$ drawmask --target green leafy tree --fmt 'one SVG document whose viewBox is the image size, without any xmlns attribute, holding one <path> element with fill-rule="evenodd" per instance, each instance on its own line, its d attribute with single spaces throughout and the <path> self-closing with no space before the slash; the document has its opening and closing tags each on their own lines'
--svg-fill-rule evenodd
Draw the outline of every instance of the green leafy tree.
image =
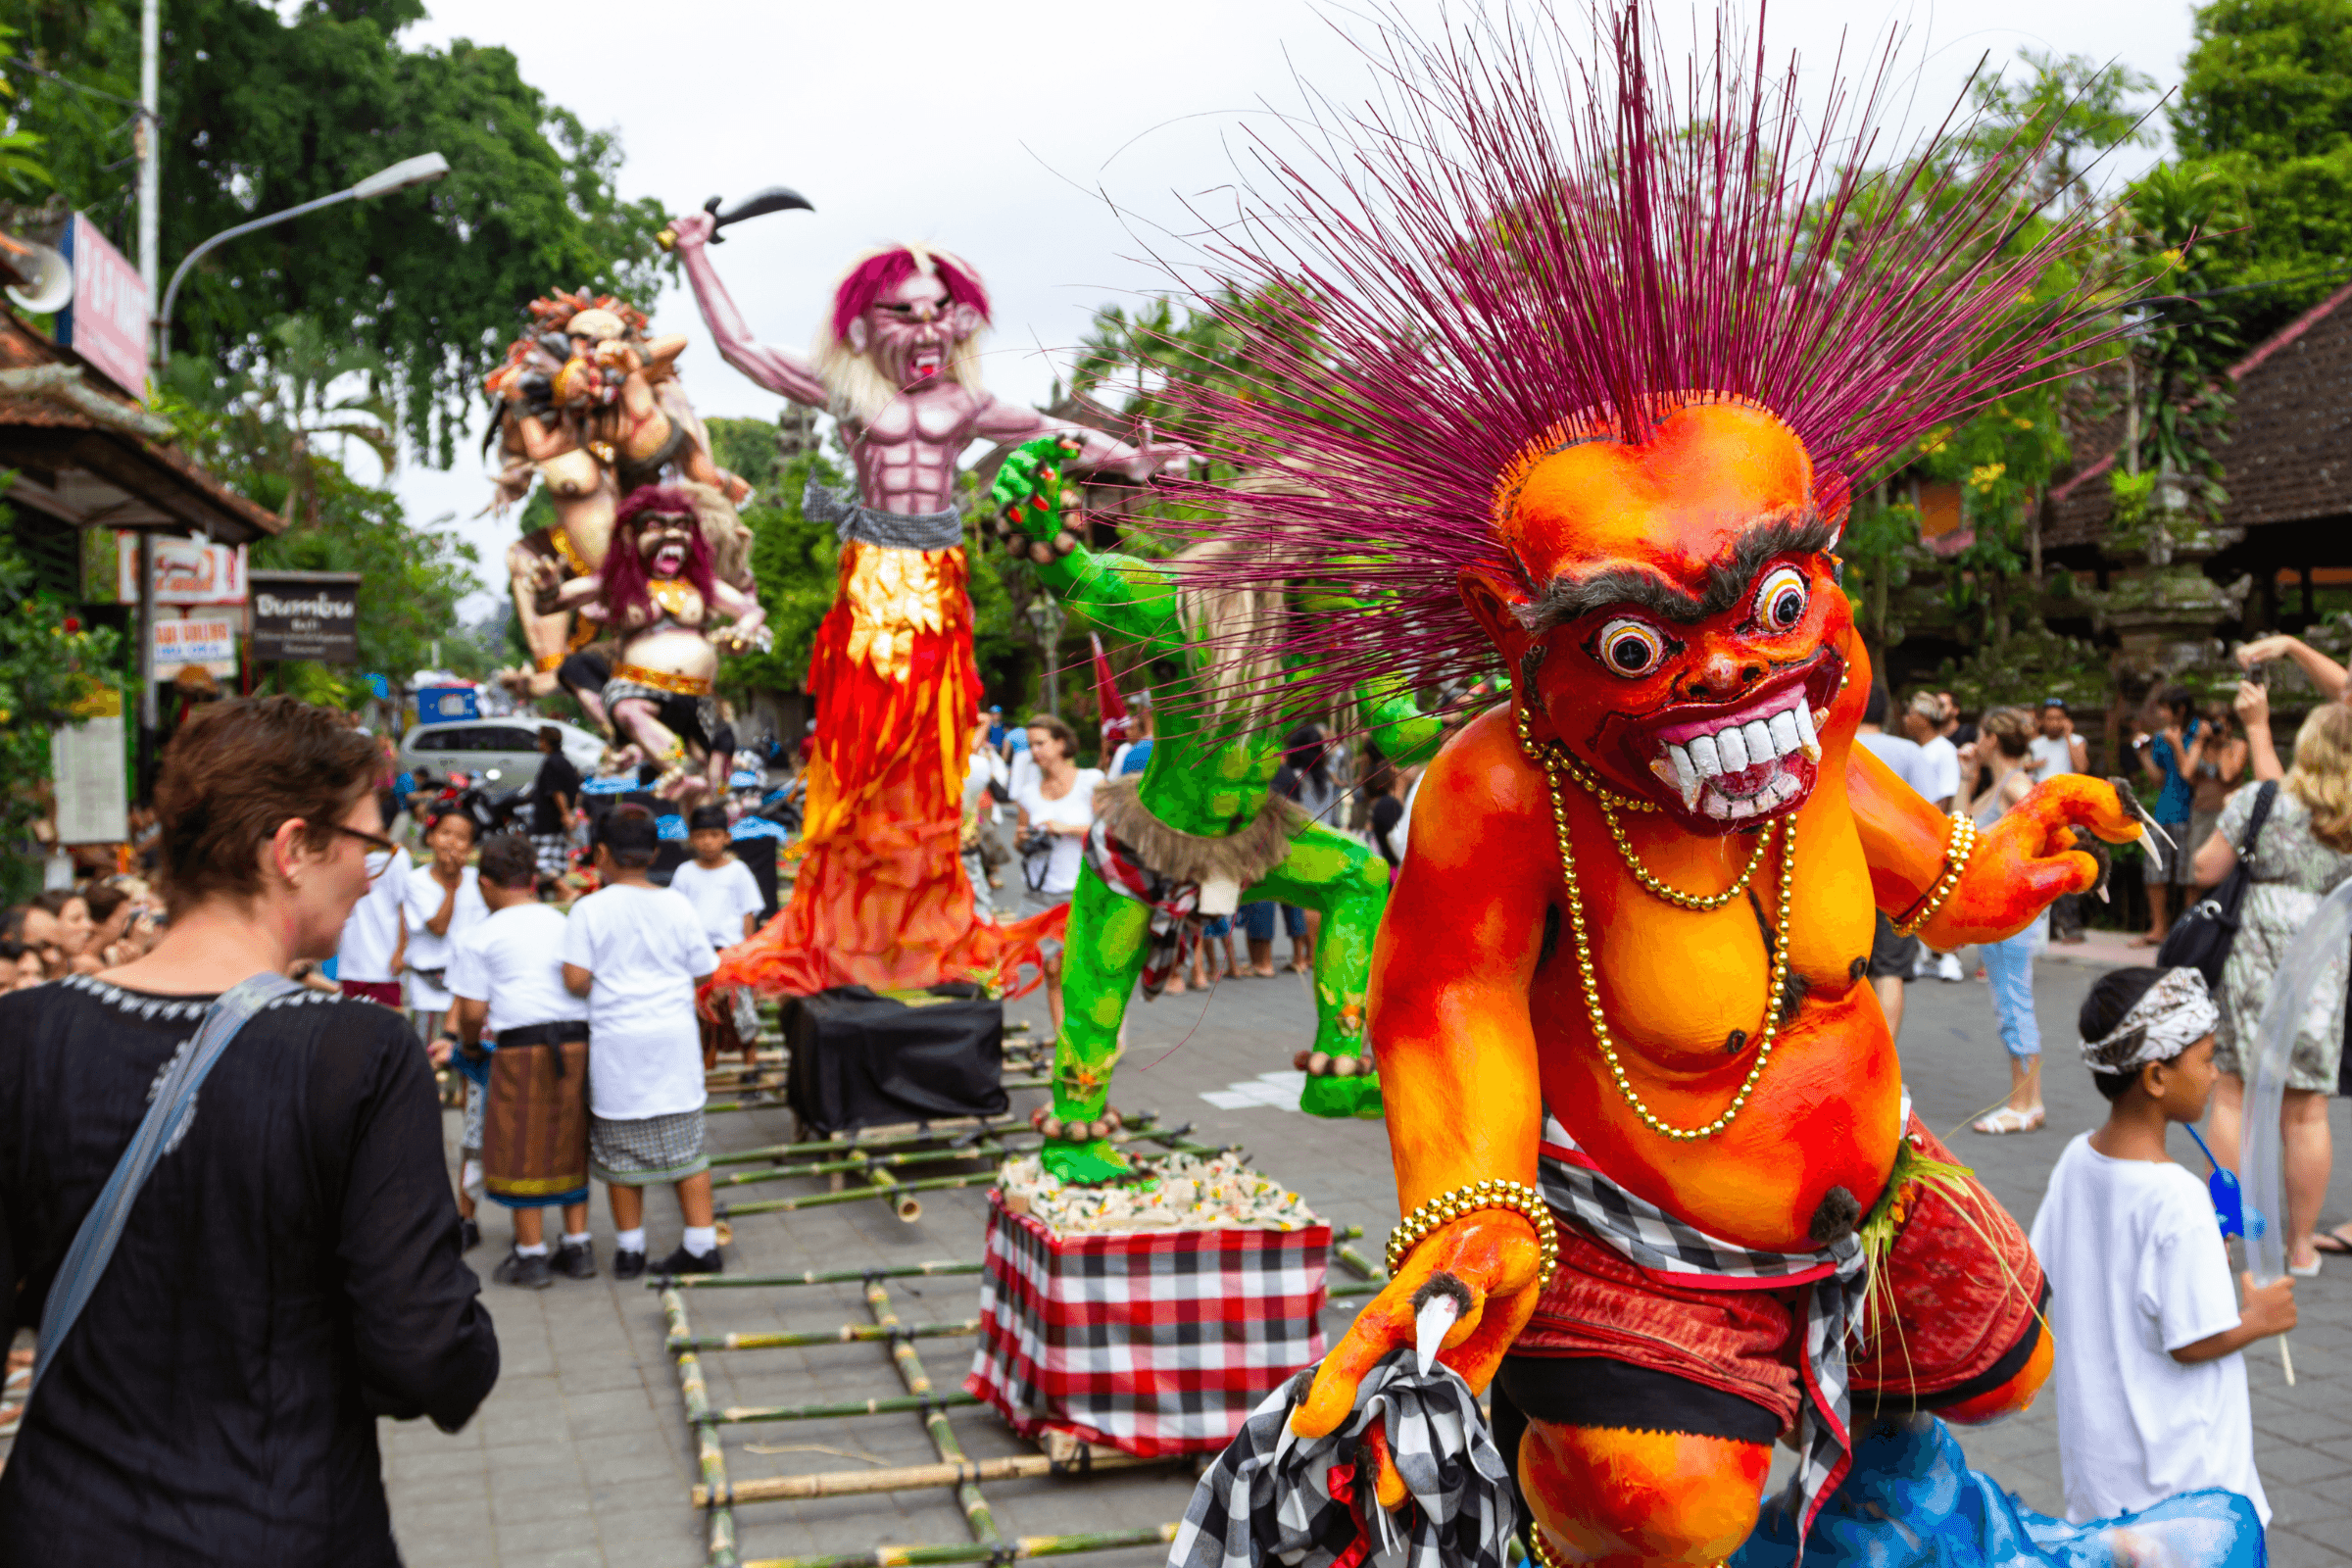
<svg viewBox="0 0 2352 1568">
<path fill-rule="evenodd" d="M 14 544 L 7 508 L 0 505 L 0 902 L 14 902 L 39 890 L 39 863 L 21 853 L 31 821 L 47 809 L 51 772 L 49 734 L 52 726 L 75 722 L 111 687 L 119 703 L 122 638 L 113 630 L 83 626 L 70 607 L 34 590 L 35 571 Z"/>
<path fill-rule="evenodd" d="M 334 192 L 398 160 L 432 150 L 447 156 L 452 173 L 432 186 L 334 208 L 230 243 L 192 271 L 174 312 L 174 352 L 246 371 L 270 358 L 270 329 L 289 313 L 335 323 L 351 342 L 380 355 L 403 431 L 446 465 L 474 388 L 516 331 L 525 303 L 552 288 L 585 285 L 649 301 L 670 265 L 654 246 L 660 204 L 622 201 L 615 187 L 620 146 L 523 81 L 509 51 L 459 40 L 445 49 L 403 47 L 397 33 L 426 14 L 421 0 L 173 0 L 164 11 L 162 253 L 168 270 L 205 238 L 231 225 Z M 127 240 L 137 169 L 122 101 L 136 96 L 138 8 L 72 0 L 0 0 L 0 23 L 15 28 L 26 60 L 68 80 L 22 74 L 12 129 L 36 135 L 65 199 Z"/>
<path fill-rule="evenodd" d="M 2243 221 L 2210 226 L 2199 248 L 2207 283 L 2237 291 L 2220 301 L 2243 342 L 2258 341 L 2338 285 L 2352 263 L 2352 0 L 2212 0 L 2195 11 L 2194 42 L 2170 113 L 2180 176 L 2202 175 L 2230 186 Z"/>
</svg>

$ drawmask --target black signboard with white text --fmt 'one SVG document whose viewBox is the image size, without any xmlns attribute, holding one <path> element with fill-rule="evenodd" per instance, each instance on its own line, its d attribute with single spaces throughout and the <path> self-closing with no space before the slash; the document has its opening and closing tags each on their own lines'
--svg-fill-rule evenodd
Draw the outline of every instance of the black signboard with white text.
<svg viewBox="0 0 2352 1568">
<path fill-rule="evenodd" d="M 308 661 L 348 665 L 360 662 L 357 642 L 357 595 L 361 577 L 357 572 L 254 571 L 248 574 L 254 659 L 258 661 Z"/>
</svg>

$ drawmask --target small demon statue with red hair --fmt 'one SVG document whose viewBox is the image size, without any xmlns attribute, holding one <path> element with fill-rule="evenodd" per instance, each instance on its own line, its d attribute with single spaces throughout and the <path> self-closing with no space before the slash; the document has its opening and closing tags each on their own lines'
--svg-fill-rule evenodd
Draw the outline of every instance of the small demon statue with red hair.
<svg viewBox="0 0 2352 1568">
<path fill-rule="evenodd" d="M 805 994 L 846 983 L 904 989 L 1015 968 L 1059 929 L 1059 910 L 1004 928 L 977 920 L 960 858 L 960 799 L 978 703 L 961 516 L 954 505 L 957 457 L 975 438 L 1015 445 L 1058 428 L 1036 411 L 999 402 L 981 384 L 977 349 L 990 302 L 977 272 L 949 252 L 892 246 L 860 259 L 839 283 L 810 360 L 756 340 L 714 270 L 707 247 L 713 220 L 698 212 L 672 221 L 676 250 L 723 358 L 760 385 L 838 418 L 858 477 L 856 501 L 812 485 L 804 503 L 808 517 L 833 523 L 842 541 L 838 597 L 816 635 L 808 683 L 818 712 L 800 870 L 792 903 L 756 941 L 731 953 L 725 981 Z M 1147 477 L 1176 451 L 1140 450 L 1084 430 L 1072 467 Z"/>
<path fill-rule="evenodd" d="M 1178 487 L 1223 514 L 1229 586 L 1315 584 L 1336 611 L 1304 616 L 1286 646 L 1336 698 L 1363 677 L 1401 667 L 1423 682 L 1504 669 L 1513 701 L 1468 723 L 1429 766 L 1372 964 L 1370 1015 L 1403 1220 L 1390 1242 L 1391 1282 L 1323 1363 L 1289 1426 L 1309 1443 L 1346 1427 L 1375 1367 L 1422 1343 L 1494 1402 L 1495 1434 L 1531 1511 L 1534 1562 L 1718 1564 L 1750 1537 L 1776 1439 L 1799 1454 L 1786 1508 L 1797 1542 L 1854 1467 L 1858 1431 L 1930 1413 L 1972 1423 L 2023 1407 L 2059 1354 L 2038 1315 L 2044 1277 L 2016 1224 L 1915 1116 L 1866 968 L 1880 916 L 1942 949 L 2001 939 L 2103 873 L 2096 840 L 2132 840 L 2138 821 L 2112 782 L 2058 776 L 1989 827 L 1938 812 L 1854 741 L 1873 675 L 1839 582 L 1838 542 L 1856 490 L 1926 431 L 2050 374 L 2095 326 L 2092 224 L 2034 216 L 2032 144 L 1978 162 L 1950 143 L 1873 172 L 1866 124 L 1806 125 L 1790 73 L 1763 79 L 1740 38 L 1656 77 L 1642 22 L 1603 15 L 1595 66 L 1547 23 L 1486 24 L 1467 42 L 1388 34 L 1373 56 L 1397 84 L 1356 119 L 1326 111 L 1310 157 L 1266 159 L 1275 186 L 1213 242 L 1207 299 L 1262 302 L 1225 315 L 1283 396 L 1200 385 L 1187 426 L 1234 432 L 1234 458 L 1276 449 L 1305 482 L 1283 496 Z M 1370 1477 L 1384 1505 L 1405 1490 L 1374 1433 Z M 1345 607 L 1378 597 L 1385 606 L 1369 638 Z"/>
<path fill-rule="evenodd" d="M 542 614 L 575 611 L 618 639 L 618 661 L 602 691 L 614 727 L 647 759 L 664 765 L 656 793 L 687 803 L 724 789 L 734 748 L 732 730 L 719 719 L 713 692 L 719 651 L 764 650 L 771 643 L 758 599 L 715 577 L 696 497 L 680 487 L 651 486 L 635 489 L 619 506 L 602 566 L 565 581 L 557 564 L 538 559 L 536 606 Z M 718 617 L 729 617 L 733 625 L 713 630 Z"/>
</svg>

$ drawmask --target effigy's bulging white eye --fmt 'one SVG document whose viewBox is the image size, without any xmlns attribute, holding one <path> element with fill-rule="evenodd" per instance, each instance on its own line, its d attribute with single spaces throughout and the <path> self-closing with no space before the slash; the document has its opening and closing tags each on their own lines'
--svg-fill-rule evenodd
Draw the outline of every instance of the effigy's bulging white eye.
<svg viewBox="0 0 2352 1568">
<path fill-rule="evenodd" d="M 1647 622 L 1622 617 L 1608 622 L 1602 629 L 1596 642 L 1600 662 L 1613 672 L 1630 677 L 1643 675 L 1654 669 L 1664 657 L 1666 650 L 1664 637 Z"/>
<path fill-rule="evenodd" d="M 1771 631 L 1789 631 L 1802 620 L 1809 604 L 1809 590 L 1803 574 L 1793 567 L 1782 566 L 1769 574 L 1759 589 L 1755 601 L 1755 618 L 1760 625 Z"/>
</svg>

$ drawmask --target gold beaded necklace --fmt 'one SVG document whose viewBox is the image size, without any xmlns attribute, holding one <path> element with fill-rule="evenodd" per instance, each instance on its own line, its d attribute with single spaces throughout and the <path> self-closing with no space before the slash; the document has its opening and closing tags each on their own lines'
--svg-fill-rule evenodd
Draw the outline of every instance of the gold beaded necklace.
<svg viewBox="0 0 2352 1568">
<path fill-rule="evenodd" d="M 1561 781 L 1573 763 L 1555 745 L 1535 746 L 1521 714 L 1521 732 L 1531 759 L 1544 768 L 1552 807 L 1562 876 L 1567 896 L 1581 989 L 1594 1037 L 1617 1089 L 1647 1128 L 1674 1141 L 1695 1141 L 1719 1135 L 1733 1123 L 1763 1074 L 1776 1043 L 1788 966 L 1788 935 L 1793 885 L 1794 812 L 1782 819 L 1782 852 L 1777 923 L 1773 934 L 1771 970 L 1764 1018 L 1751 1068 L 1730 1103 L 1713 1121 L 1696 1128 L 1680 1128 L 1664 1121 L 1648 1107 L 1631 1083 L 1609 1028 L 1600 998 Z M 1749 870 L 1761 859 L 1762 843 Z"/>
<path fill-rule="evenodd" d="M 1524 710 L 1516 716 L 1521 742 L 1531 760 L 1548 767 L 1555 760 L 1570 778 L 1593 796 L 1620 858 L 1637 884 L 1651 895 L 1683 908 L 1702 912 L 1722 908 L 1745 893 L 1763 859 L 1771 834 L 1759 833 L 1747 863 L 1734 884 L 1718 895 L 1690 894 L 1667 884 L 1642 863 L 1617 814 L 1620 809 L 1658 811 L 1655 803 L 1624 797 L 1600 784 L 1596 776 L 1553 742 L 1540 746 L 1533 740 Z"/>
</svg>

